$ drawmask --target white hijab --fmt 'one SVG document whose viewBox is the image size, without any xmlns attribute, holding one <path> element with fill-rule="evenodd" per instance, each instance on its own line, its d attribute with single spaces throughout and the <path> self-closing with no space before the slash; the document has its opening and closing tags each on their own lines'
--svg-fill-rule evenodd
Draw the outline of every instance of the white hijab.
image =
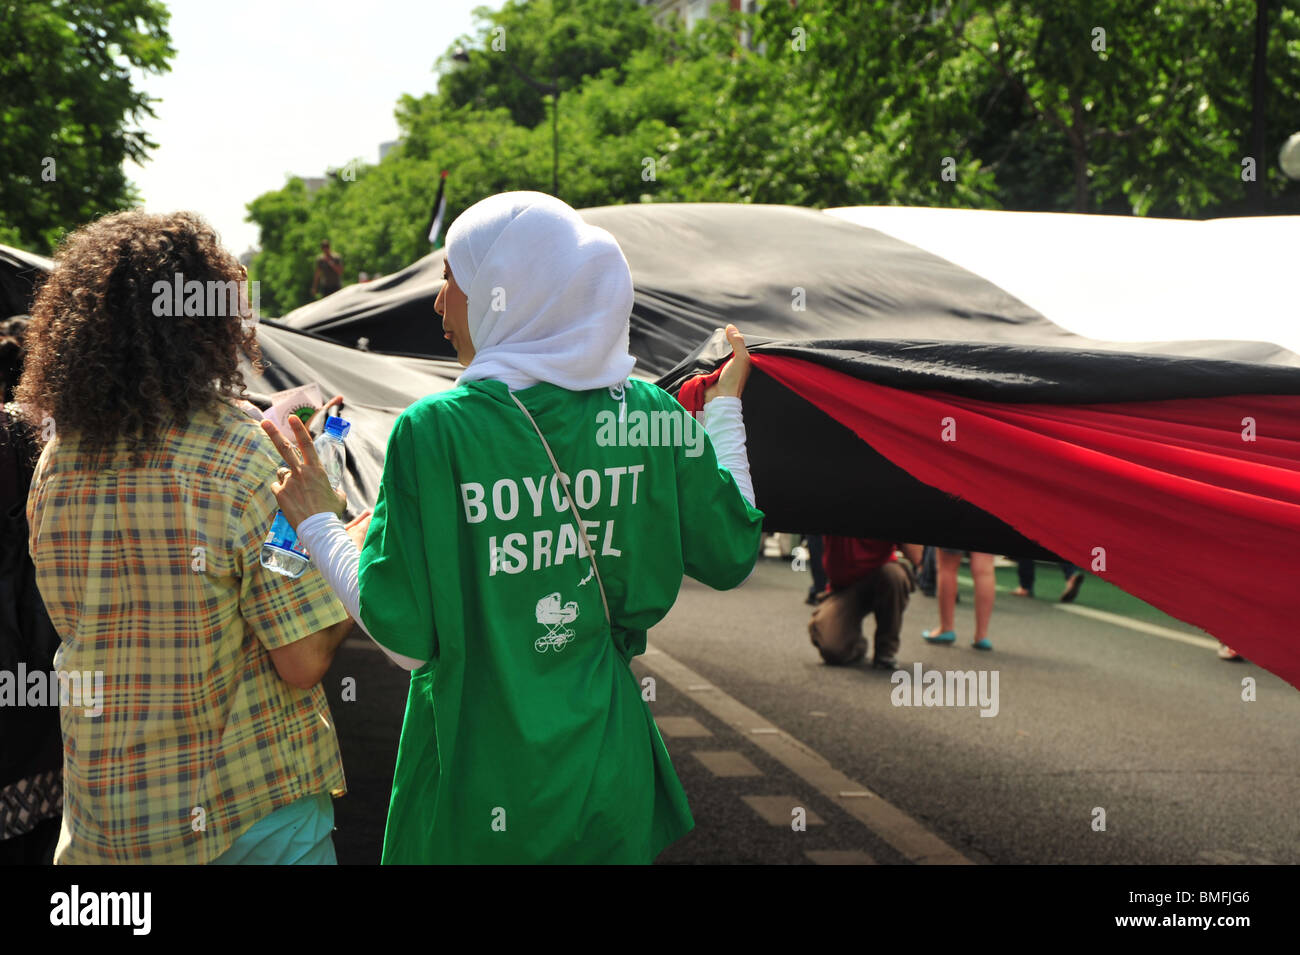
<svg viewBox="0 0 1300 955">
<path fill-rule="evenodd" d="M 615 239 L 605 230 L 589 225 L 565 202 L 540 192 L 518 191 L 492 195 L 468 208 L 447 231 L 447 258 L 456 281 L 468 298 L 468 329 L 476 354 L 458 381 L 496 379 L 514 391 L 545 381 L 572 391 L 616 386 L 626 380 L 636 361 L 628 352 L 633 289 L 629 266 Z"/>
</svg>

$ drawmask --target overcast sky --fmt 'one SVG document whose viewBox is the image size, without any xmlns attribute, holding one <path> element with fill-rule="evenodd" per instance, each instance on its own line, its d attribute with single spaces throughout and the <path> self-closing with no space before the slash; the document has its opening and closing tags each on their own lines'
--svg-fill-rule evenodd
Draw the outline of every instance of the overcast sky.
<svg viewBox="0 0 1300 955">
<path fill-rule="evenodd" d="M 170 32 L 175 53 L 170 73 L 141 79 L 144 90 L 161 100 L 145 128 L 158 146 L 143 167 L 127 162 L 126 173 L 139 187 L 148 211 L 196 210 L 217 229 L 225 246 L 237 255 L 258 243 L 257 227 L 244 221 L 246 204 L 261 193 L 281 187 L 289 175 L 317 176 L 354 158 L 377 163 L 379 144 L 398 137 L 394 108 L 401 93 L 417 95 L 436 89 L 435 61 L 458 36 L 473 33 L 473 7 L 500 8 L 502 0 L 368 0 L 360 3 L 296 0 L 170 0 Z"/>
</svg>

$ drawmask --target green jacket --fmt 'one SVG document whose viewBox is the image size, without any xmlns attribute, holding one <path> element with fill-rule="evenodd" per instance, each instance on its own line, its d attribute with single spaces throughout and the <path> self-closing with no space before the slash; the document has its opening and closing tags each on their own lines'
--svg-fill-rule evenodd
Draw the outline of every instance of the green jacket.
<svg viewBox="0 0 1300 955">
<path fill-rule="evenodd" d="M 620 398 L 611 388 L 575 393 L 544 383 L 516 392 L 546 436 L 583 518 L 579 529 L 536 432 L 500 381 L 478 381 L 423 399 L 401 414 L 390 436 L 380 493 L 360 561 L 360 606 L 363 623 L 376 640 L 394 651 L 429 662 L 412 675 L 385 837 L 383 863 L 593 862 L 647 863 L 693 826 L 688 803 L 629 662 L 646 647 L 646 633 L 674 604 L 684 573 L 718 590 L 736 587 L 751 573 L 761 544 L 762 513 L 744 502 L 729 472 L 719 467 L 707 435 L 670 395 L 653 385 L 631 380 Z M 590 542 L 607 595 L 613 627 L 609 627 L 584 543 Z"/>
</svg>

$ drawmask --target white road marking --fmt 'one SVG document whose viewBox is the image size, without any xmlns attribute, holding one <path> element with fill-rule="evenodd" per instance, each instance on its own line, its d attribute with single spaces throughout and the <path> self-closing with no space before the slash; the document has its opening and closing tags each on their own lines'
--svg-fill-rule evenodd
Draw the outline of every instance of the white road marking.
<svg viewBox="0 0 1300 955">
<path fill-rule="evenodd" d="M 761 776 L 762 772 L 741 753 L 734 751 L 695 751 L 691 754 L 714 775 L 722 778 Z"/>
<path fill-rule="evenodd" d="M 1220 644 L 1213 638 L 1194 635 L 1158 625 L 1125 617 L 1120 615 L 1096 609 L 1068 604 L 1055 604 L 1056 609 L 1087 617 L 1132 630 L 1198 647 L 1217 650 Z"/>
<path fill-rule="evenodd" d="M 686 716 L 665 716 L 657 718 L 656 722 L 662 735 L 677 738 L 696 738 L 713 736 L 712 732 L 692 717 Z"/>
<path fill-rule="evenodd" d="M 740 798 L 765 821 L 774 826 L 790 826 L 795 817 L 792 810 L 799 808 L 804 809 L 806 825 L 811 826 L 825 825 L 824 820 L 813 811 L 804 805 L 806 801 L 794 796 L 759 796 L 745 795 Z"/>
<path fill-rule="evenodd" d="M 1216 649 L 1220 646 L 1219 641 L 1209 637 L 1183 632 L 1159 625 L 1138 620 L 1110 612 L 1071 604 L 1062 604 L 1058 602 L 1047 605 L 1059 610 L 1090 618 L 1134 631 L 1175 641 L 1202 648 Z M 973 581 L 969 576 L 958 574 L 959 583 L 973 588 Z M 1008 592 L 1008 588 L 998 585 L 997 592 Z"/>
<path fill-rule="evenodd" d="M 919 864 L 973 864 L 970 860 L 916 820 L 858 782 L 835 769 L 824 757 L 720 689 L 695 697 L 695 703 L 741 734 L 850 815 L 857 819 L 911 862 Z M 688 686 L 705 682 L 702 676 L 660 649 L 640 656 L 640 664 L 680 691 Z M 869 794 L 870 798 L 840 795 L 847 792 Z"/>
</svg>

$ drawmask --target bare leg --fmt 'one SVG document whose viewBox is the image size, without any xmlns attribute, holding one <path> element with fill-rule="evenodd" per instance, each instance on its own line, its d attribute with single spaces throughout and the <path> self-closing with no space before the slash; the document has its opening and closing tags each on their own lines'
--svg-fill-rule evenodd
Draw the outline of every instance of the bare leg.
<svg viewBox="0 0 1300 955">
<path fill-rule="evenodd" d="M 988 627 L 993 609 L 995 596 L 995 578 L 992 553 L 971 552 L 970 556 L 971 570 L 975 592 L 976 631 L 973 640 L 978 641 L 988 637 Z"/>
<path fill-rule="evenodd" d="M 957 592 L 957 576 L 962 557 L 960 553 L 950 554 L 941 549 L 936 554 L 937 564 L 936 596 L 939 607 L 940 617 L 938 632 L 945 632 L 954 629 L 954 615 Z"/>
</svg>

